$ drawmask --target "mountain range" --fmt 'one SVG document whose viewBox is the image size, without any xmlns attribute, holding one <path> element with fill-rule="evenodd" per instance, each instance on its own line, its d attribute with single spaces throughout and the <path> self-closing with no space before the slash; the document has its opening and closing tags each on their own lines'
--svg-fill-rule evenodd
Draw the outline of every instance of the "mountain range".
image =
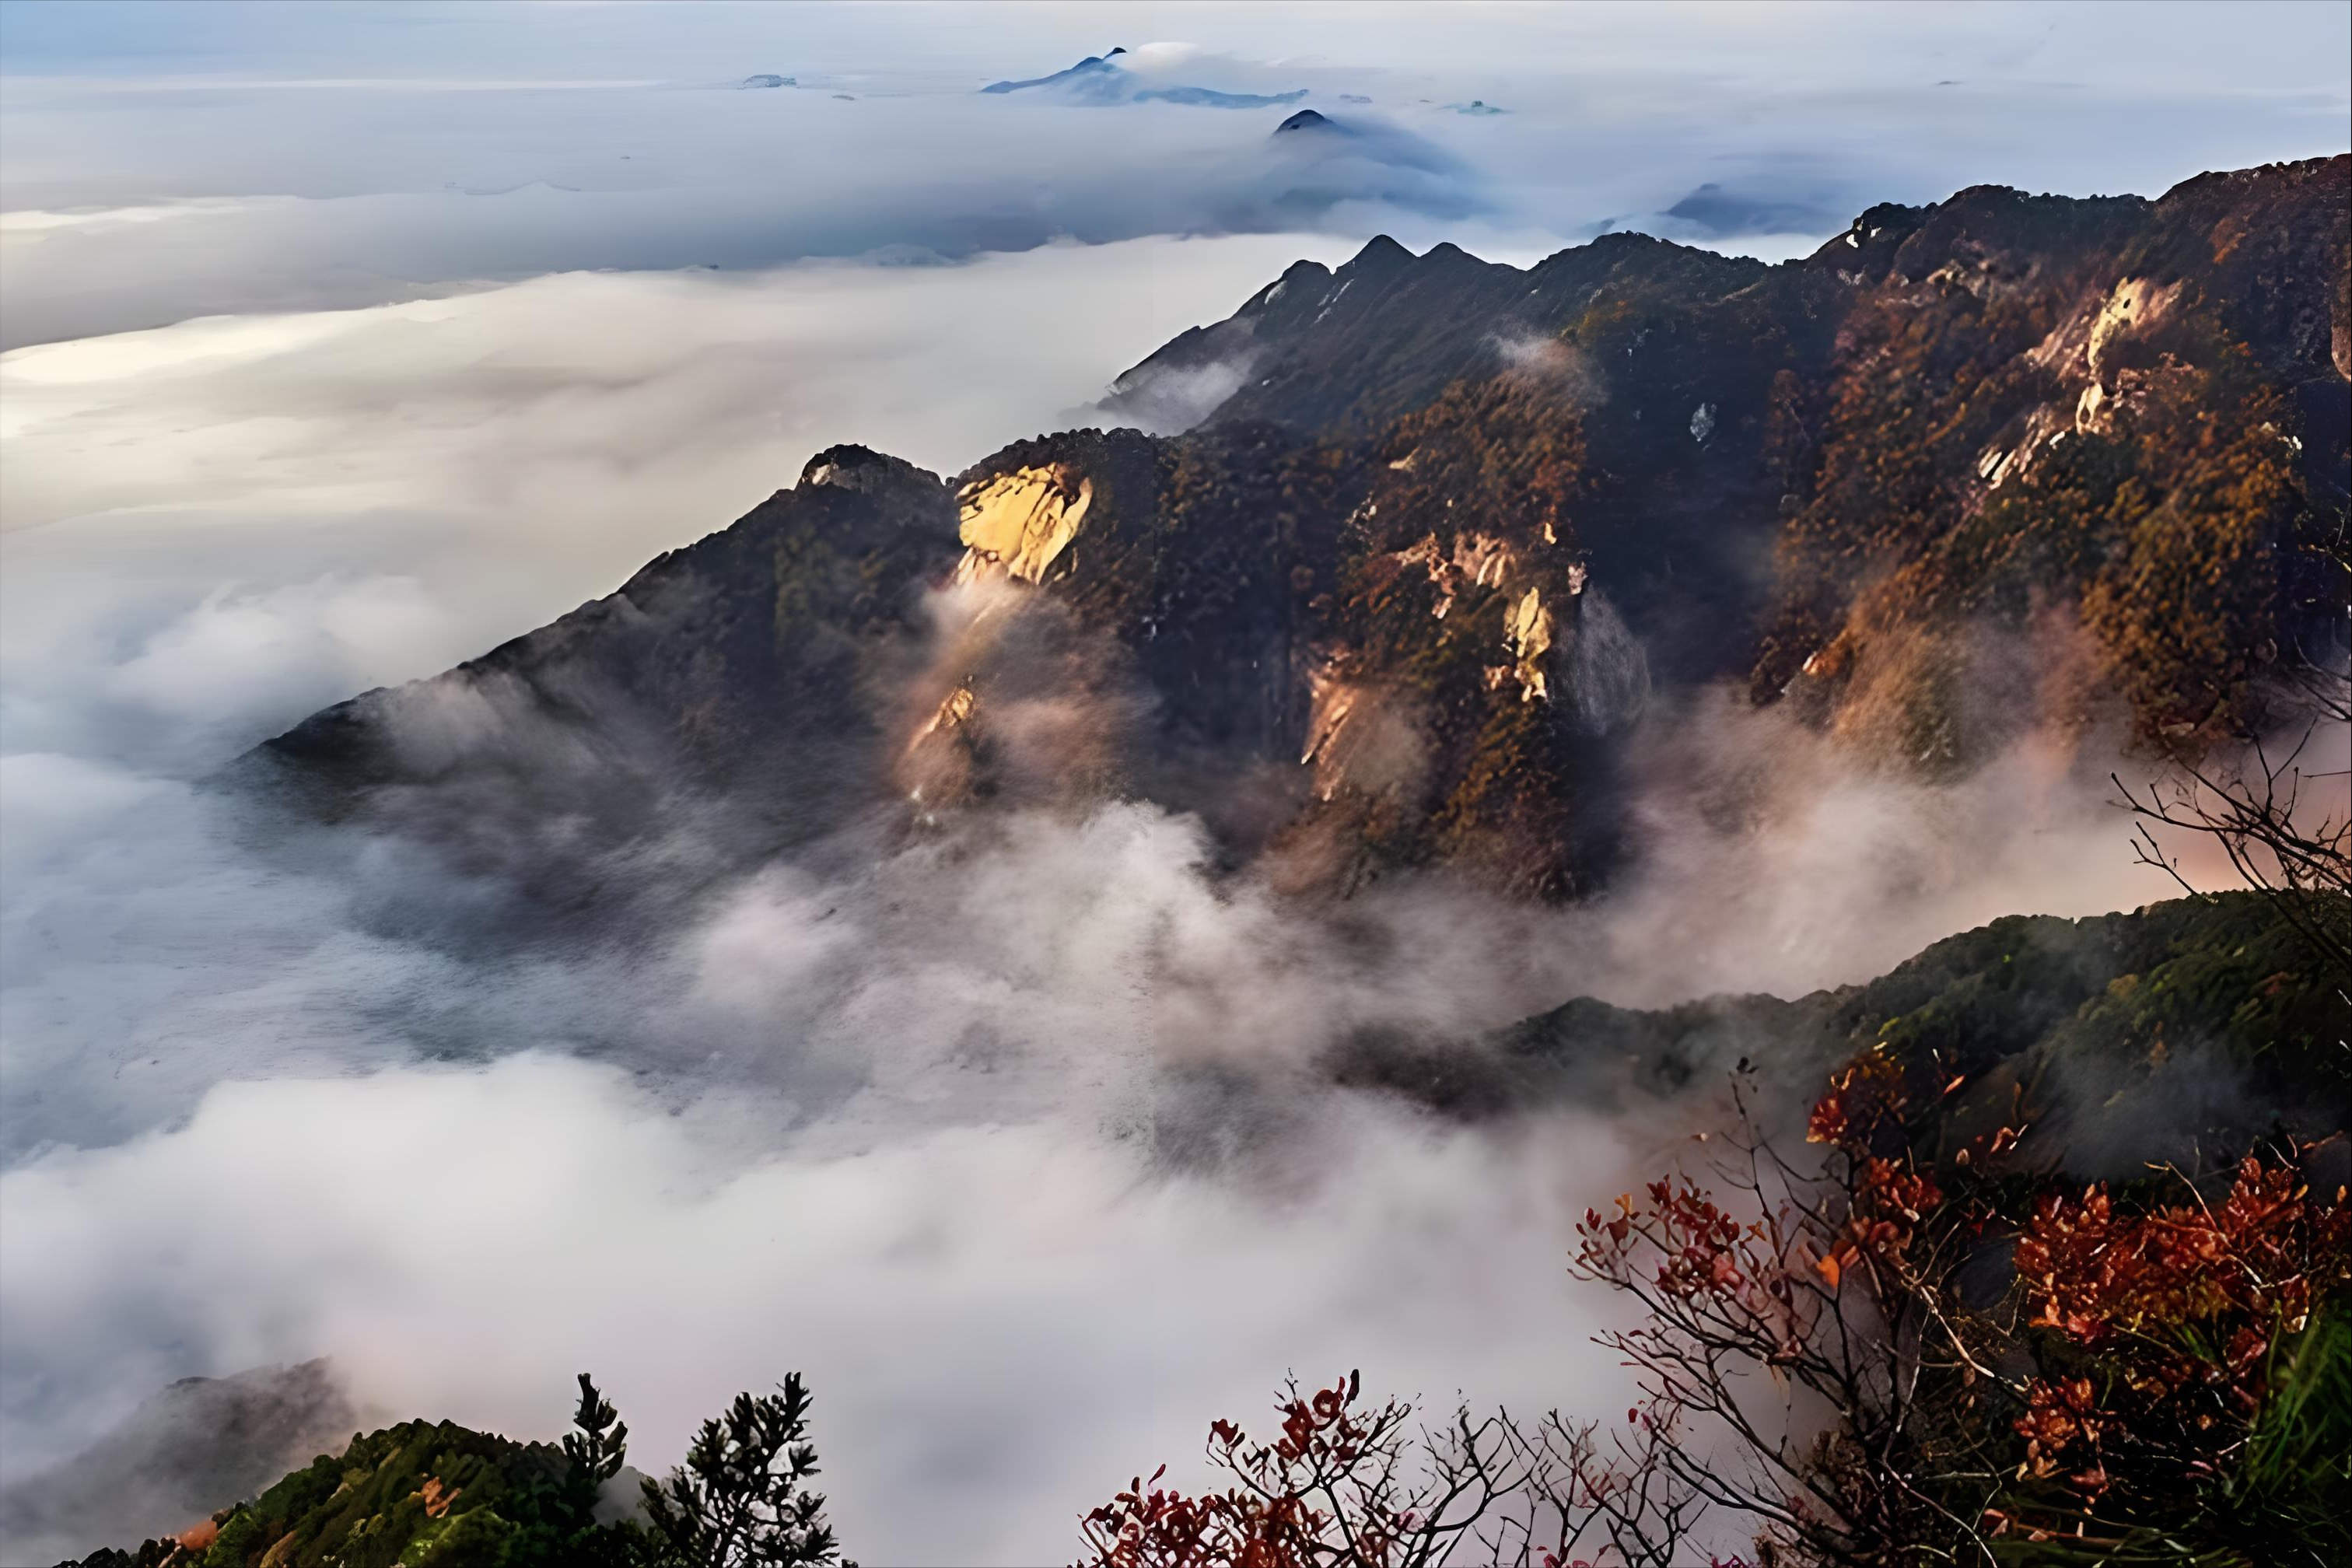
<svg viewBox="0 0 2352 1568">
<path fill-rule="evenodd" d="M 1378 237 L 1337 269 L 1301 261 L 1221 321 L 1188 331 L 1116 380 L 1100 427 L 1023 439 L 945 479 L 856 446 L 833 448 L 734 525 L 650 563 L 613 594 L 437 678 L 340 703 L 257 749 L 239 773 L 321 813 L 419 833 L 554 908 L 597 910 L 592 850 L 629 844 L 687 808 L 740 824 L 748 849 L 789 854 L 856 822 L 911 834 L 955 811 L 1125 795 L 1200 814 L 1228 856 L 1296 889 L 1345 889 L 1401 870 L 1442 870 L 1534 897 L 1568 897 L 1601 885 L 1626 849 L 1623 738 L 1714 700 L 1779 706 L 1871 763 L 1929 778 L 1958 775 L 2024 734 L 2126 725 L 2153 754 L 2189 754 L 2277 718 L 2282 667 L 2344 652 L 2345 510 L 2352 484 L 2352 159 L 2341 157 L 2191 179 L 2158 200 L 2040 196 L 1980 186 L 1928 207 L 1874 206 L 1811 257 L 1775 267 L 1630 234 L 1604 236 L 1525 270 Z"/>
</svg>

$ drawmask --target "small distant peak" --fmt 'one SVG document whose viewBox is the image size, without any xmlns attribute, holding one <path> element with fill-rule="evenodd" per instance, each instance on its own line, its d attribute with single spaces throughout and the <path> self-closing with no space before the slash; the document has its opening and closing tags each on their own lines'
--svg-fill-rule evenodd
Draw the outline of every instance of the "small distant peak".
<svg viewBox="0 0 2352 1568">
<path fill-rule="evenodd" d="M 739 85 L 740 89 L 776 89 L 796 86 L 795 78 L 772 73 L 758 73 L 746 77 Z"/>
<path fill-rule="evenodd" d="M 855 490 L 870 491 L 904 483 L 910 479 L 935 479 L 904 460 L 855 443 L 831 447 L 813 456 L 804 467 L 796 488 L 804 490 L 829 487 Z"/>
<path fill-rule="evenodd" d="M 1005 94 L 1036 89 L 1059 87 L 1066 89 L 1089 84 L 1098 85 L 1106 79 L 1117 77 L 1122 68 L 1112 65 L 1108 57 L 1089 56 L 1064 69 L 1039 78 L 998 81 L 979 89 L 984 94 Z M 1113 48 L 1112 56 L 1125 53 L 1124 49 Z"/>
<path fill-rule="evenodd" d="M 1333 121 L 1315 109 L 1306 109 L 1294 113 L 1283 121 L 1276 128 L 1276 134 L 1311 131 L 1320 129 L 1337 129 Z"/>
<path fill-rule="evenodd" d="M 803 485 L 835 482 L 837 477 L 884 461 L 882 455 L 866 447 L 854 444 L 843 444 L 827 448 L 814 455 L 803 467 L 799 482 Z"/>
<path fill-rule="evenodd" d="M 1359 275 L 1388 271 L 1410 263 L 1413 258 L 1412 253 L 1391 237 L 1384 234 L 1376 237 L 1339 269 Z"/>
</svg>

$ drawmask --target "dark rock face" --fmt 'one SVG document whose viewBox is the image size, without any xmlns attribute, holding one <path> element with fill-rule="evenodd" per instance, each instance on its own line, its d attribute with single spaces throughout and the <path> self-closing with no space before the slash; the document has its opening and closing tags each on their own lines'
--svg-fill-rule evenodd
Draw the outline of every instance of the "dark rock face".
<svg viewBox="0 0 2352 1568">
<path fill-rule="evenodd" d="M 236 772 L 246 783 L 303 801 L 312 812 L 417 836 L 448 850 L 459 870 L 515 881 L 536 902 L 562 908 L 593 897 L 596 856 L 694 817 L 751 855 L 825 832 L 885 787 L 876 737 L 898 724 L 889 672 L 913 642 L 924 587 L 957 559 L 953 498 L 936 477 L 863 447 L 838 447 L 813 458 L 797 489 L 780 492 L 730 527 L 648 563 L 613 594 L 432 679 L 366 693 L 319 713 L 249 754 Z"/>
<path fill-rule="evenodd" d="M 2193 180 L 2159 201 L 2038 197 L 1982 186 L 1930 207 L 1876 206 L 1809 259 L 1777 266 L 1611 234 L 1521 271 L 1442 245 L 1418 258 L 1383 236 L 1336 270 L 1301 261 L 1223 321 L 1187 331 L 1122 377 L 1107 405 L 1192 401 L 1206 416 L 1181 437 L 1078 430 L 1013 444 L 947 484 L 862 447 L 837 447 L 735 526 L 650 564 L 614 595 L 434 680 L 341 703 L 262 748 L 247 768 L 334 813 L 437 837 L 484 873 L 528 874 L 554 906 L 594 898 L 576 847 L 620 846 L 693 812 L 750 852 L 776 853 L 882 811 L 1086 790 L 1143 795 L 1203 815 L 1237 858 L 1275 854 L 1304 883 L 1346 888 L 1391 866 L 1442 865 L 1548 896 L 1590 888 L 1618 851 L 1617 752 L 1655 691 L 1741 682 L 1893 765 L 1958 772 L 2024 728 L 2119 706 L 2161 745 L 2190 749 L 2262 715 L 2277 648 L 2339 640 L 2345 567 L 2325 525 L 2352 490 L 2346 373 L 2352 157 Z M 1008 597 L 982 629 L 941 630 L 923 605 L 951 577 Z"/>
</svg>

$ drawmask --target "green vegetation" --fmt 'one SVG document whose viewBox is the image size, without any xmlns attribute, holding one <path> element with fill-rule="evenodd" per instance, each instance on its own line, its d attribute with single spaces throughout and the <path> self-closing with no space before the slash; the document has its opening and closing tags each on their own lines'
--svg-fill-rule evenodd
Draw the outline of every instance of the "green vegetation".
<svg viewBox="0 0 2352 1568">
<path fill-rule="evenodd" d="M 573 1429 L 560 1445 L 522 1444 L 445 1423 L 411 1422 L 355 1438 L 341 1455 L 323 1455 L 250 1500 L 228 1508 L 175 1539 L 151 1541 L 135 1551 L 100 1551 L 79 1568 L 827 1568 L 844 1563 L 824 1515 L 824 1498 L 805 1485 L 818 1471 L 816 1450 L 806 1439 L 810 1395 L 795 1373 L 773 1395 L 740 1394 L 723 1415 L 703 1424 L 682 1466 L 664 1480 L 641 1479 L 635 1509 L 614 1489 L 625 1463 L 626 1428 L 584 1373 Z"/>
</svg>

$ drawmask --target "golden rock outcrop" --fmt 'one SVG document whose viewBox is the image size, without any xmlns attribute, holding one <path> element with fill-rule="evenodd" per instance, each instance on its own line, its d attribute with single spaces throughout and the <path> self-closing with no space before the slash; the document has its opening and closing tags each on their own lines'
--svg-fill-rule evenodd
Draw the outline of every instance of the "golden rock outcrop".
<svg viewBox="0 0 2352 1568">
<path fill-rule="evenodd" d="M 967 551 L 957 574 L 961 582 L 998 574 L 1034 584 L 1042 583 L 1055 561 L 1064 555 L 1081 532 L 1094 496 L 1093 481 L 1066 464 L 1047 468 L 1025 468 L 967 485 L 960 493 L 960 537 Z"/>
</svg>

